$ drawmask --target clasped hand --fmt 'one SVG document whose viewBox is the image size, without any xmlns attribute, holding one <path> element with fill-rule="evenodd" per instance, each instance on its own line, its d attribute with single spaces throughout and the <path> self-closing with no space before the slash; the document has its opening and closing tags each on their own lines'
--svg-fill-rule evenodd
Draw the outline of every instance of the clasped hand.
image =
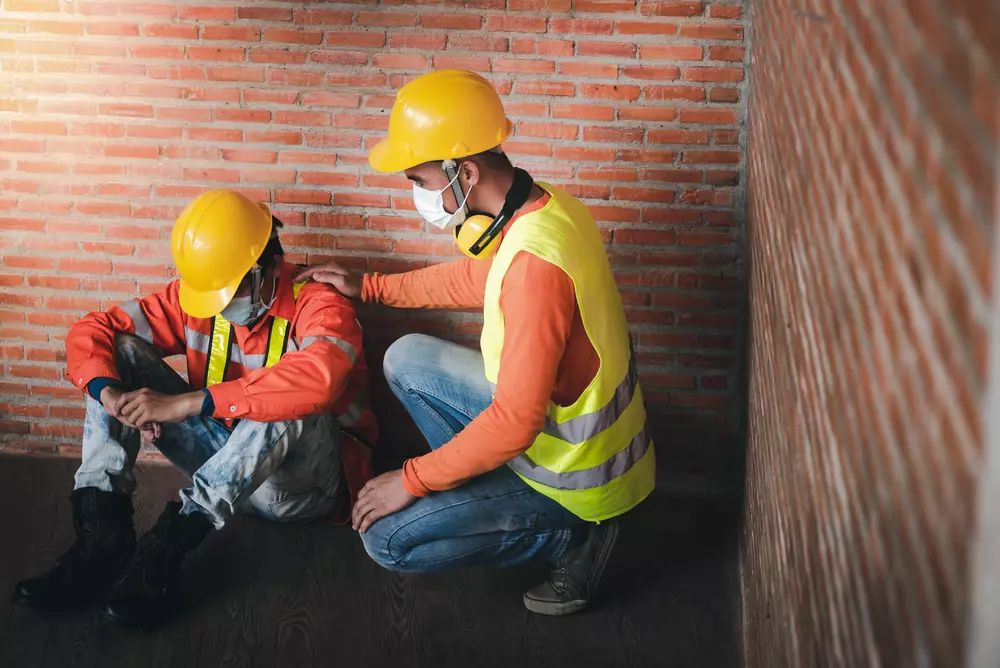
<svg viewBox="0 0 1000 668">
<path fill-rule="evenodd" d="M 101 401 L 107 414 L 117 419 L 125 425 L 139 429 L 144 440 L 153 442 L 161 435 L 161 423 L 176 423 L 199 413 L 204 400 L 204 392 L 198 391 L 175 395 L 164 394 L 145 388 L 130 392 L 124 392 L 121 388 L 108 386 L 101 393 Z"/>
</svg>

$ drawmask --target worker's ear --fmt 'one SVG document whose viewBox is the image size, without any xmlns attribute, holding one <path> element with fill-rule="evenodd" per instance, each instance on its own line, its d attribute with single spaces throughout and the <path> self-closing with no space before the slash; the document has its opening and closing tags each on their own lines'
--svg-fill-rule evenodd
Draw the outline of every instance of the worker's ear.
<svg viewBox="0 0 1000 668">
<path fill-rule="evenodd" d="M 480 167 L 477 163 L 472 160 L 464 160 L 459 167 L 460 178 L 466 190 L 478 184 L 481 176 Z"/>
</svg>

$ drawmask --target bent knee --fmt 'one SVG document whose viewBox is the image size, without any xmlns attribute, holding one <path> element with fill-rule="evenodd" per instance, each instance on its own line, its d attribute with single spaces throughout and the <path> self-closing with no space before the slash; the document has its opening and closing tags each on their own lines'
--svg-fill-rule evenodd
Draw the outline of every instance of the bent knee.
<svg viewBox="0 0 1000 668">
<path fill-rule="evenodd" d="M 379 527 L 379 522 L 376 522 L 363 533 L 359 533 L 364 547 L 370 558 L 382 567 L 390 570 L 399 571 L 404 570 L 403 565 L 391 553 L 389 547 L 389 535 Z"/>
<path fill-rule="evenodd" d="M 426 358 L 430 347 L 438 345 L 439 341 L 433 337 L 422 334 L 415 333 L 405 335 L 390 345 L 385 354 L 383 361 L 383 371 L 387 381 L 397 381 L 418 363 Z"/>
</svg>

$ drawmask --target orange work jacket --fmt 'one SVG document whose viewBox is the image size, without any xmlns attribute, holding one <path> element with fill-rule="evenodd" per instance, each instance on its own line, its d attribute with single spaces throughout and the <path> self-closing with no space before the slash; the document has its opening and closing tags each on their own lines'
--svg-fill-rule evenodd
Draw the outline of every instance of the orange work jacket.
<svg viewBox="0 0 1000 668">
<path fill-rule="evenodd" d="M 68 373 L 72 383 L 85 392 L 88 382 L 102 376 L 118 380 L 114 356 L 115 334 L 129 333 L 153 345 L 164 357 L 185 354 L 189 383 L 193 389 L 208 389 L 216 408 L 212 416 L 231 425 L 234 419 L 245 418 L 260 421 L 296 420 L 321 412 L 332 412 L 345 430 L 342 449 L 345 477 L 353 501 L 363 484 L 372 477 L 370 447 L 377 439 L 378 427 L 368 401 L 369 378 L 362 347 L 362 334 L 352 303 L 327 285 L 311 282 L 293 287 L 292 279 L 300 268 L 284 262 L 279 273 L 276 299 L 267 313 L 250 327 L 235 326 L 220 318 L 193 318 L 180 309 L 177 280 L 149 297 L 127 301 L 104 312 L 90 313 L 72 327 L 66 340 Z"/>
</svg>

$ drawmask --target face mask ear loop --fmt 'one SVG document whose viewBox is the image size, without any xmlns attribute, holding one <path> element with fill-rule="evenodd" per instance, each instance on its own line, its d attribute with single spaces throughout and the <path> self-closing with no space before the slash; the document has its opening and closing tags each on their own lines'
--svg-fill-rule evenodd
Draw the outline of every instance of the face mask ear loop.
<svg viewBox="0 0 1000 668">
<path fill-rule="evenodd" d="M 469 211 L 467 203 L 468 195 L 464 193 L 458 178 L 458 170 L 457 172 L 458 163 L 454 160 L 449 160 L 442 161 L 442 168 L 449 180 L 456 203 L 457 204 L 461 203 L 459 208 L 464 209 L 464 217 L 469 216 Z"/>
</svg>

